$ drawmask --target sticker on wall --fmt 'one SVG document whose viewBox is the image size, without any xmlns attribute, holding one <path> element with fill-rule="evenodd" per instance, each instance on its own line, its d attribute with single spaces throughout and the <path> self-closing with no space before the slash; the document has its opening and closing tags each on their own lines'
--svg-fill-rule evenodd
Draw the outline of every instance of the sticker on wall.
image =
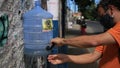
<svg viewBox="0 0 120 68">
<path fill-rule="evenodd" d="M 8 28 L 9 24 L 8 15 L 5 14 L 1 16 L 0 19 L 0 47 L 4 46 L 7 42 L 8 32 Z"/>
<path fill-rule="evenodd" d="M 52 19 L 43 19 L 42 22 L 43 32 L 47 32 L 52 30 L 53 28 L 53 26 Z"/>
</svg>

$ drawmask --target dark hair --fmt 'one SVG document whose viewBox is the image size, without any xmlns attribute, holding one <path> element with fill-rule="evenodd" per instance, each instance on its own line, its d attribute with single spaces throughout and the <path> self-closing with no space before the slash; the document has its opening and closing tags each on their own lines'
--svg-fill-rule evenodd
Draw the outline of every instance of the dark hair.
<svg viewBox="0 0 120 68">
<path fill-rule="evenodd" d="M 120 0 L 109 0 L 108 5 L 115 5 L 113 6 L 117 7 L 118 10 L 120 10 Z"/>
</svg>

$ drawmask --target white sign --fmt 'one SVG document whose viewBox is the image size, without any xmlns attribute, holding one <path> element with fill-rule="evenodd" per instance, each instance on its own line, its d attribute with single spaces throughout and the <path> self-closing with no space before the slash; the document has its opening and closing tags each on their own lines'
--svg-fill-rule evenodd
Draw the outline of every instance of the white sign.
<svg viewBox="0 0 120 68">
<path fill-rule="evenodd" d="M 53 16 L 53 20 L 58 20 L 59 7 L 59 0 L 48 0 L 47 3 L 47 8 L 48 12 L 50 12 Z"/>
</svg>

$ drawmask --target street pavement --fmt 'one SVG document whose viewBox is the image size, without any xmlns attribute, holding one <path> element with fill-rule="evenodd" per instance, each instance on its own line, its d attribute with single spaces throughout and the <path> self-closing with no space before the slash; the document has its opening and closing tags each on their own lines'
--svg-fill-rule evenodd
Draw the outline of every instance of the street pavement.
<svg viewBox="0 0 120 68">
<path fill-rule="evenodd" d="M 86 34 L 90 34 L 88 35 L 93 34 L 98 34 L 103 32 L 103 28 L 101 24 L 99 22 L 91 21 L 87 21 L 87 23 Z M 80 30 L 81 32 L 80 27 L 81 29 L 80 25 L 76 24 L 72 24 L 72 28 L 66 28 L 65 38 L 69 38 L 79 36 L 81 35 Z M 84 48 L 79 48 L 68 46 L 68 54 L 72 54 L 77 55 L 88 53 L 93 51 L 95 49 L 93 48 L 88 48 L 82 49 Z M 68 63 L 68 68 L 98 68 L 98 61 L 90 64 L 80 64 Z"/>
</svg>

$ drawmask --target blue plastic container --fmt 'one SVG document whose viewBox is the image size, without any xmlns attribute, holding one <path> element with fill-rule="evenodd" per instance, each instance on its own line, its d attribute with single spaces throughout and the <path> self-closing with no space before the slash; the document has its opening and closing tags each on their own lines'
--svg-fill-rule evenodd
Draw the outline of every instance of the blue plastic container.
<svg viewBox="0 0 120 68">
<path fill-rule="evenodd" d="M 46 48 L 50 43 L 50 41 L 53 37 L 53 25 L 52 21 L 53 15 L 52 15 L 48 12 L 40 7 L 40 2 L 37 0 L 35 0 L 35 7 L 31 10 L 29 11 L 24 14 L 23 15 L 23 31 L 24 39 L 23 37 L 24 41 L 24 54 L 31 55 L 35 56 L 33 55 L 45 56 L 49 54 L 50 52 L 51 51 L 47 51 Z"/>
</svg>

